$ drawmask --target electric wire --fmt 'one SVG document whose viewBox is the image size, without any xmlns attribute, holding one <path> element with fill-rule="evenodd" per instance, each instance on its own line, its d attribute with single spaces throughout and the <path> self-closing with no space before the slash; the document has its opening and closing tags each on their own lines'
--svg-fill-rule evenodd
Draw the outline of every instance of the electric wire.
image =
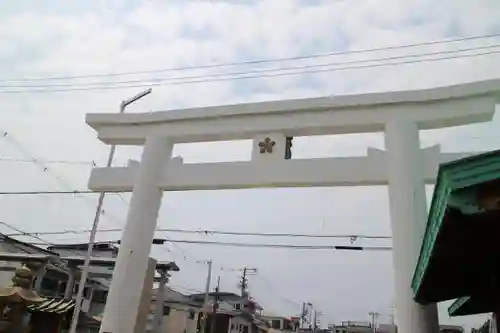
<svg viewBox="0 0 500 333">
<path fill-rule="evenodd" d="M 33 235 L 27 232 L 24 232 L 23 230 L 12 225 L 2 221 L 0 221 L 0 224 L 8 228 L 17 232 L 16 236 L 17 235 L 21 235 L 29 237 L 37 240 L 43 242 L 39 244 L 44 246 L 46 245 L 51 246 L 55 245 L 54 244 L 36 235 Z M 30 243 L 30 244 L 35 245 L 34 243 Z M 4 234 L 4 236 L 7 236 L 7 234 Z"/>
<path fill-rule="evenodd" d="M 173 290 L 178 289 L 182 292 L 186 292 L 191 293 L 193 292 L 198 293 L 204 293 L 204 292 L 198 289 L 190 287 L 174 284 L 169 283 L 168 287 L 171 287 Z"/>
<path fill-rule="evenodd" d="M 41 190 L 37 191 L 0 191 L 0 195 L 78 195 L 95 194 L 99 194 L 99 192 L 97 192 L 89 190 L 71 190 L 63 191 L 65 190 L 58 191 L 44 190 Z M 109 193 L 113 194 L 117 194 L 119 193 L 109 192 Z"/>
<path fill-rule="evenodd" d="M 257 79 L 308 74 L 314 74 L 350 70 L 372 68 L 387 67 L 410 64 L 465 58 L 500 54 L 500 50 L 494 51 L 471 54 L 460 55 L 436 58 L 428 59 L 412 60 L 389 63 L 374 64 L 357 66 L 351 66 L 332 68 L 322 68 L 310 70 L 280 73 L 275 73 L 256 75 L 237 76 L 231 77 L 211 78 L 210 75 L 204 76 L 200 79 L 181 81 L 152 82 L 145 84 L 135 84 L 115 86 L 105 86 L 61 89 L 30 89 L 0 90 L 0 93 L 44 93 L 59 92 L 82 91 L 98 91 L 145 87 L 176 85 L 182 85 L 202 83 L 213 83 L 238 80 Z"/>
<path fill-rule="evenodd" d="M 18 140 L 12 135 L 6 131 L 3 131 L 3 138 L 15 148 L 19 151 L 34 163 L 38 165 L 42 168 L 44 172 L 48 173 L 56 179 L 63 187 L 70 188 L 72 187 L 71 184 L 56 173 L 43 162 L 42 160 L 35 157 L 21 144 L 20 140 Z M 68 190 L 66 191 L 44 191 L 44 194 L 60 194 L 60 192 L 64 192 L 79 196 L 83 198 L 92 205 L 92 208 L 94 208 L 94 203 L 92 200 L 88 201 L 89 197 L 83 196 L 84 192 L 87 193 L 96 193 L 91 191 Z M 118 222 L 121 220 L 109 214 L 102 208 L 101 214 L 109 220 L 113 220 Z M 128 202 L 121 193 L 117 193 L 117 194 L 123 204 L 124 203 L 128 208 L 129 204 Z M 42 191 L 26 191 L 24 192 L 19 192 L 16 194 L 41 194 Z M 186 259 L 189 254 L 177 244 L 174 244 L 175 247 L 179 249 L 183 254 Z M 0 194 L 7 194 L 5 193 L 0 193 Z M 51 192 L 53 193 L 46 193 Z"/>
<path fill-rule="evenodd" d="M 15 231 L 20 234 L 27 237 L 41 241 L 41 243 L 36 243 L 26 242 L 24 243 L 29 244 L 37 246 L 57 246 L 58 244 L 50 242 L 36 235 L 33 235 L 28 232 L 23 231 L 23 230 L 3 221 L 0 221 L 0 224 L 10 229 Z M 79 256 L 84 256 L 79 252 L 75 250 L 69 249 L 65 249 L 67 250 L 74 253 Z M 8 237 L 5 233 L 3 235 Z"/>
<path fill-rule="evenodd" d="M 277 288 L 266 278 L 259 271 L 259 274 L 255 275 L 267 288 L 268 289 L 275 294 L 285 302 L 285 303 L 300 307 L 302 306 L 302 304 L 289 298 L 278 292 L 278 288 Z"/>
<path fill-rule="evenodd" d="M 78 191 L 72 190 L 73 185 L 72 187 L 71 183 L 59 175 L 42 160 L 36 157 L 15 137 L 9 132 L 2 130 L 3 134 L 3 138 L 13 147 L 23 154 L 26 158 L 30 159 L 37 165 L 41 168 L 43 172 L 49 174 L 60 184 L 62 188 L 66 188 L 65 192 L 69 192 L 71 191 L 73 195 L 77 196 L 83 199 L 94 208 L 95 204 L 88 196 L 81 195 L 83 191 Z M 109 214 L 103 209 L 101 213 L 110 221 L 120 221 L 113 214 Z M 24 193 L 26 194 L 28 192 L 34 192 L 32 191 L 28 191 Z"/>
<path fill-rule="evenodd" d="M 253 236 L 262 237 L 288 237 L 311 238 L 337 238 L 354 240 L 361 239 L 391 239 L 390 236 L 375 235 L 339 234 L 317 234 L 295 233 L 275 233 L 253 232 L 242 232 L 218 230 L 193 230 L 169 228 L 157 228 L 156 231 L 159 232 L 185 233 L 190 234 L 213 235 Z M 35 231 L 30 233 L 34 235 L 56 235 L 79 234 L 85 234 L 91 231 L 87 229 L 79 230 L 52 231 Z M 99 229 L 98 233 L 105 233 L 122 232 L 123 228 L 110 228 L 106 229 Z M 5 236 L 18 236 L 23 234 L 15 233 L 8 234 Z"/>
<path fill-rule="evenodd" d="M 259 69 L 250 71 L 246 71 L 223 73 L 206 74 L 202 75 L 162 78 L 152 78 L 148 80 L 143 79 L 122 81 L 101 82 L 79 83 L 77 84 L 73 83 L 30 85 L 0 85 L 0 88 L 38 88 L 83 87 L 105 87 L 109 85 L 114 85 L 133 84 L 150 82 L 154 83 L 169 82 L 179 80 L 194 80 L 208 78 L 214 78 L 230 76 L 246 75 L 286 71 L 325 68 L 333 66 L 369 63 L 381 61 L 388 61 L 427 56 L 450 54 L 469 51 L 475 51 L 495 48 L 500 47 L 500 43 L 491 45 L 472 47 L 453 50 L 438 51 L 419 54 L 415 54 L 396 56 L 360 60 L 344 61 L 322 64 L 315 64 L 275 68 Z"/>
<path fill-rule="evenodd" d="M 95 78 L 103 77 L 122 76 L 154 73 L 163 72 L 181 71 L 213 68 L 239 66 L 260 64 L 276 62 L 292 61 L 319 58 L 342 55 L 347 55 L 385 51 L 418 47 L 445 44 L 470 41 L 484 39 L 500 37 L 500 33 L 489 34 L 447 39 L 408 44 L 390 46 L 355 50 L 330 52 L 310 55 L 262 59 L 237 62 L 231 62 L 211 64 L 177 67 L 138 71 L 134 71 L 110 73 L 102 73 L 85 75 L 71 76 L 22 78 L 18 79 L 0 79 L 1 83 L 12 82 L 24 82 L 50 80 L 69 80 Z"/>
<path fill-rule="evenodd" d="M 285 249 L 302 250 L 325 250 L 348 251 L 391 251 L 393 247 L 381 246 L 363 246 L 341 245 L 307 245 L 285 244 L 258 243 L 228 242 L 194 240 L 174 239 L 167 239 L 168 243 L 179 243 L 203 245 L 223 246 L 230 247 L 259 248 Z M 110 243 L 108 244 L 118 243 L 118 241 L 106 241 L 101 243 Z M 41 245 L 38 243 L 29 243 L 35 245 Z"/>
<path fill-rule="evenodd" d="M 48 164 L 61 164 L 76 165 L 93 166 L 97 166 L 97 164 L 93 161 L 89 161 L 67 160 L 43 160 L 43 163 L 47 165 Z M 6 157 L 0 157 L 0 162 L 7 162 L 28 163 L 38 163 L 32 159 L 15 158 L 7 157 Z"/>
<path fill-rule="evenodd" d="M 169 242 L 178 243 L 221 246 L 236 247 L 261 248 L 293 249 L 300 250 L 330 250 L 353 251 L 388 251 L 392 250 L 392 247 L 380 246 L 366 246 L 322 245 L 302 245 L 288 244 L 254 243 L 245 243 L 208 241 L 194 240 L 169 239 Z"/>
</svg>

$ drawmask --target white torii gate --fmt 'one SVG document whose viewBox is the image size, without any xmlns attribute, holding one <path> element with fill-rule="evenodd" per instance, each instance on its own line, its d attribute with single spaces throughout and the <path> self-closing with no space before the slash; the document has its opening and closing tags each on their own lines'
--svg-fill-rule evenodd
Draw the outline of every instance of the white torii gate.
<svg viewBox="0 0 500 333">
<path fill-rule="evenodd" d="M 433 183 L 440 163 L 471 155 L 441 153 L 438 146 L 425 149 L 420 149 L 419 130 L 456 126 L 491 120 L 500 92 L 500 79 L 424 90 L 344 96 L 189 109 L 141 114 L 87 114 L 86 122 L 97 131 L 100 140 L 107 144 L 128 145 L 144 145 L 141 162 L 131 161 L 127 167 L 97 168 L 92 170 L 88 188 L 97 191 L 133 191 L 125 228 L 101 327 L 101 332 L 133 333 L 140 297 L 163 191 L 233 189 L 275 187 L 353 186 L 389 185 L 390 212 L 393 240 L 397 321 L 401 333 L 438 333 L 437 306 L 424 307 L 415 303 L 410 285 L 424 232 L 427 212 L 424 183 Z M 358 157 L 284 160 L 286 137 L 355 133 L 385 132 L 386 151 L 369 149 L 366 156 Z M 173 145 L 177 143 L 235 140 L 253 139 L 252 159 L 248 162 L 182 164 L 182 158 L 172 158 Z"/>
</svg>

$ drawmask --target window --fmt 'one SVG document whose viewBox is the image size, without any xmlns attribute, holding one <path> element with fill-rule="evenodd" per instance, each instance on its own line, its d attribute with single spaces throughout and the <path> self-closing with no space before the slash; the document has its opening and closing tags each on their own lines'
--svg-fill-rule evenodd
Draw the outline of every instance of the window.
<svg viewBox="0 0 500 333">
<path fill-rule="evenodd" d="M 240 303 L 236 303 L 234 306 L 236 310 L 241 310 L 241 304 Z"/>
<path fill-rule="evenodd" d="M 91 288 L 87 287 L 85 287 L 83 293 L 84 298 L 85 298 L 89 299 L 91 295 L 92 291 Z"/>
<path fill-rule="evenodd" d="M 168 316 L 170 314 L 171 308 L 168 306 L 164 306 L 163 309 L 163 314 L 164 316 Z"/>
<path fill-rule="evenodd" d="M 53 293 L 57 292 L 58 288 L 58 284 L 57 280 L 48 278 L 43 278 L 41 284 L 41 289 L 46 291 L 55 292 Z"/>
<path fill-rule="evenodd" d="M 242 331 L 242 333 L 249 333 L 248 326 L 245 325 L 241 325 L 243 326 Z"/>
<path fill-rule="evenodd" d="M 59 284 L 59 288 L 58 292 L 60 295 L 64 295 L 66 289 L 67 283 L 68 282 L 62 282 Z"/>
<path fill-rule="evenodd" d="M 277 330 L 281 329 L 281 321 L 279 320 L 272 320 L 271 325 L 272 328 L 275 329 L 279 329 Z"/>
<path fill-rule="evenodd" d="M 101 303 L 105 303 L 107 299 L 108 293 L 108 291 L 98 290 L 94 292 L 92 299 L 93 301 Z"/>
<path fill-rule="evenodd" d="M 188 319 L 193 320 L 195 319 L 195 311 L 192 309 L 190 309 L 188 315 Z"/>
<path fill-rule="evenodd" d="M 292 323 L 290 321 L 287 320 L 284 322 L 283 329 L 284 330 L 292 331 L 293 329 Z"/>
</svg>

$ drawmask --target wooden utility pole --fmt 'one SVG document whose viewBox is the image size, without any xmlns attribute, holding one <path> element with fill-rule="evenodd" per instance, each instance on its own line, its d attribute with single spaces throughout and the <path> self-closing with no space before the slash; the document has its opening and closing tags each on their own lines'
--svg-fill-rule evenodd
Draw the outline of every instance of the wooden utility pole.
<svg viewBox="0 0 500 333">
<path fill-rule="evenodd" d="M 211 280 L 212 268 L 212 261 L 210 260 L 207 262 L 208 266 L 208 272 L 206 281 L 205 294 L 204 302 L 203 307 L 203 319 L 201 327 L 201 331 L 202 333 L 206 333 L 206 325 L 208 317 L 208 312 L 207 308 L 209 304 L 209 297 Z"/>
<path fill-rule="evenodd" d="M 154 322 L 153 329 L 154 333 L 159 333 L 161 332 L 163 317 L 163 313 L 165 294 L 165 287 L 169 280 L 170 275 L 167 269 L 159 270 L 160 280 L 155 298 Z"/>
<path fill-rule="evenodd" d="M 306 304 L 304 301 L 302 304 L 301 312 L 299 320 L 299 326 L 300 328 L 304 328 L 304 325 L 306 321 L 307 312 L 306 308 Z"/>
<path fill-rule="evenodd" d="M 250 268 L 244 267 L 242 273 L 242 275 L 239 286 L 241 291 L 241 296 L 243 297 L 247 297 L 248 299 L 248 294 L 247 290 L 248 286 L 248 279 L 247 277 L 248 273 L 256 273 L 258 269 L 254 268 Z"/>
<path fill-rule="evenodd" d="M 317 312 L 318 311 L 314 310 L 313 321 L 313 330 L 316 331 L 317 327 Z"/>
<path fill-rule="evenodd" d="M 220 286 L 220 276 L 218 276 L 217 285 L 215 289 L 212 311 L 212 318 L 210 328 L 210 332 L 208 333 L 215 333 L 216 327 L 216 321 L 218 305 L 219 297 L 218 295 Z"/>
<path fill-rule="evenodd" d="M 377 319 L 380 314 L 376 312 L 369 312 L 370 317 L 371 315 L 371 320 L 372 332 L 375 333 L 376 333 L 376 327 Z"/>
</svg>

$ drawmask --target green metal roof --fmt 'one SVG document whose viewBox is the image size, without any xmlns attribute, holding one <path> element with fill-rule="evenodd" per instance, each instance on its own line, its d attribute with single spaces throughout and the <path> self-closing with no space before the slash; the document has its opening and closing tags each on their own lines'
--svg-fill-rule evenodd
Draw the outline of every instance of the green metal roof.
<svg viewBox="0 0 500 333">
<path fill-rule="evenodd" d="M 452 303 L 448 309 L 448 313 L 450 317 L 456 316 L 473 315 L 487 313 L 495 311 L 498 307 L 499 302 L 496 298 L 496 293 L 490 297 L 468 296 L 459 298 L 453 303 Z"/>
<path fill-rule="evenodd" d="M 457 312 L 461 312 L 461 311 L 471 299 L 470 295 L 465 297 L 462 297 L 455 300 L 448 308 L 448 312 L 449 316 L 454 316 L 458 315 Z"/>
<path fill-rule="evenodd" d="M 416 297 L 417 298 L 432 257 L 436 245 L 436 241 L 441 229 L 444 217 L 448 207 L 459 205 L 462 209 L 463 214 L 468 208 L 472 214 L 481 210 L 477 206 L 462 204 L 459 196 L 452 196 L 452 194 L 458 190 L 465 189 L 480 184 L 495 180 L 500 178 L 500 150 L 477 155 L 440 165 L 439 169 L 424 237 L 412 282 L 412 288 Z"/>
</svg>

